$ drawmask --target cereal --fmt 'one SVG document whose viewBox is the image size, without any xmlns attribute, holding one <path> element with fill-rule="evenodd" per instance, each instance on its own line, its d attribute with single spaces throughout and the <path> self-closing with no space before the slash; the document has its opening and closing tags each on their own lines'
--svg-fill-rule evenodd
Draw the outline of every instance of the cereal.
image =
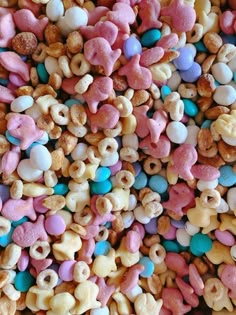
<svg viewBox="0 0 236 315">
<path fill-rule="evenodd" d="M 226 314 L 235 312 L 235 245 L 236 225 L 235 172 L 236 148 L 235 117 L 236 112 L 235 73 L 235 13 L 236 7 L 233 0 L 140 0 L 119 1 L 101 0 L 95 1 L 73 0 L 0 0 L 0 177 L 0 284 L 1 290 L 0 313 L 9 314 L 34 313 L 38 315 L 91 314 L 186 314 Z"/>
</svg>

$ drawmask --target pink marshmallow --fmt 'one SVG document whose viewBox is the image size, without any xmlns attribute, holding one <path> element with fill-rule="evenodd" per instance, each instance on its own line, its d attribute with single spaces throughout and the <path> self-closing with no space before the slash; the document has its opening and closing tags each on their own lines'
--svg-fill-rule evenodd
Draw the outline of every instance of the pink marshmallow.
<svg viewBox="0 0 236 315">
<path fill-rule="evenodd" d="M 0 13 L 0 47 L 10 47 L 12 38 L 14 37 L 16 33 L 14 20 L 13 19 L 12 13 L 6 13 L 3 15 L 1 15 L 1 10 Z"/>
<path fill-rule="evenodd" d="M 1 85 L 0 86 L 0 102 L 6 103 L 9 104 L 15 99 L 15 96 L 12 90 L 8 88 Z"/>
<path fill-rule="evenodd" d="M 158 159 L 163 158 L 169 156 L 171 147 L 171 144 L 169 140 L 166 136 L 162 135 L 161 135 L 158 142 L 157 143 L 153 143 L 150 136 L 148 136 L 141 141 L 139 145 L 139 148 L 143 149 L 143 151 L 147 154 L 152 156 L 153 157 Z"/>
<path fill-rule="evenodd" d="M 130 59 L 128 63 L 119 69 L 118 74 L 122 76 L 126 76 L 129 86 L 135 90 L 146 89 L 150 88 L 150 87 L 152 83 L 152 76 L 151 71 L 147 68 L 140 66 L 140 61 L 141 55 L 137 54 Z"/>
<path fill-rule="evenodd" d="M 103 67 L 106 76 L 110 76 L 113 71 L 113 68 L 116 61 L 117 61 L 121 54 L 121 50 L 120 49 L 114 50 L 111 49 L 109 42 L 105 39 L 101 37 L 97 37 L 87 41 L 84 45 L 84 55 L 87 60 L 93 65 L 98 65 Z"/>
<path fill-rule="evenodd" d="M 220 177 L 220 171 L 215 167 L 210 165 L 196 164 L 191 167 L 191 172 L 194 177 L 205 181 L 209 181 L 214 180 Z"/>
<path fill-rule="evenodd" d="M 164 55 L 164 49 L 161 47 L 155 47 L 148 49 L 142 52 L 140 60 L 140 65 L 144 67 L 147 67 L 153 64 L 158 62 Z"/>
<path fill-rule="evenodd" d="M 163 305 L 166 309 L 171 311 L 173 315 L 182 315 L 187 313 L 191 310 L 191 306 L 189 305 L 185 305 L 183 302 L 183 297 L 180 291 L 176 288 L 163 288 L 161 297 L 163 300 Z"/>
<path fill-rule="evenodd" d="M 24 247 L 28 247 L 32 245 L 39 239 L 45 241 L 48 237 L 46 232 L 44 228 L 44 216 L 40 215 L 37 220 L 37 221 L 33 223 L 29 222 L 25 222 L 22 224 L 16 227 L 12 235 L 12 238 L 15 243 L 20 246 L 24 248 Z"/>
<path fill-rule="evenodd" d="M 116 286 L 113 284 L 108 286 L 103 278 L 97 278 L 96 280 L 96 284 L 97 284 L 99 288 L 99 292 L 97 296 L 97 300 L 101 302 L 101 306 L 104 307 L 106 306 L 108 301 L 112 295 L 115 291 L 116 290 Z"/>
<path fill-rule="evenodd" d="M 188 185 L 184 183 L 177 183 L 170 188 L 169 193 L 169 200 L 162 203 L 163 207 L 174 212 L 179 215 L 183 215 L 182 209 L 189 204 L 193 199 L 194 201 L 194 191 L 188 187 Z"/>
<path fill-rule="evenodd" d="M 145 137 L 149 134 L 149 130 L 148 125 L 147 123 L 149 118 L 148 119 L 147 113 L 149 109 L 149 106 L 145 105 L 141 105 L 133 108 L 133 115 L 135 116 L 137 124 L 135 132 L 140 138 L 144 138 Z"/>
<path fill-rule="evenodd" d="M 29 70 L 29 66 L 25 63 L 23 61 L 20 56 L 16 53 L 11 51 L 5 51 L 0 54 L 0 63 L 4 68 L 10 72 L 16 73 L 26 82 L 30 80 Z"/>
<path fill-rule="evenodd" d="M 6 152 L 2 157 L 1 166 L 4 176 L 8 176 L 13 173 L 16 169 L 20 160 L 21 156 L 21 151 L 19 147 L 17 146 L 12 146 L 12 148 L 11 150 Z"/>
<path fill-rule="evenodd" d="M 103 104 L 98 110 L 96 114 L 92 114 L 89 110 L 87 112 L 88 120 L 90 124 L 91 130 L 95 134 L 100 128 L 105 129 L 110 128 L 114 128 L 118 122 L 119 120 L 119 111 L 113 106 L 109 104 Z"/>
<path fill-rule="evenodd" d="M 62 90 L 71 95 L 77 94 L 76 93 L 76 92 L 74 88 L 75 86 L 81 78 L 76 76 L 77 77 L 65 78 L 63 79 L 61 89 L 62 87 Z"/>
<path fill-rule="evenodd" d="M 109 9 L 107 7 L 103 6 L 98 6 L 96 7 L 92 10 L 88 11 L 88 25 L 95 25 L 102 17 L 106 16 L 107 12 L 109 12 Z"/>
<path fill-rule="evenodd" d="M 35 3 L 31 1 L 33 0 L 21 0 L 20 7 L 22 9 L 27 9 L 31 11 L 36 16 L 37 16 L 41 13 L 40 12 L 42 5 L 41 3 Z"/>
<path fill-rule="evenodd" d="M 187 303 L 193 307 L 196 308 L 199 304 L 199 299 L 197 295 L 194 292 L 193 288 L 187 283 L 179 277 L 178 278 L 177 276 L 175 281 L 183 296 L 186 303 Z"/>
<path fill-rule="evenodd" d="M 92 113 L 96 113 L 99 102 L 102 101 L 106 100 L 111 93 L 113 88 L 113 82 L 111 78 L 109 77 L 97 77 L 89 87 L 89 88 L 86 92 L 82 94 L 83 97 L 87 103 L 90 111 Z"/>
<path fill-rule="evenodd" d="M 33 198 L 29 198 L 25 200 L 21 199 L 16 200 L 14 199 L 10 199 L 6 201 L 3 205 L 1 212 L 2 215 L 6 218 L 13 221 L 17 221 L 21 219 L 25 216 L 31 218 L 29 219 L 34 220 L 36 219 L 36 215 L 35 211 L 33 207 Z"/>
<path fill-rule="evenodd" d="M 37 127 L 32 117 L 28 115 L 15 113 L 11 113 L 9 120 L 8 118 L 7 128 L 10 134 L 16 138 L 21 140 L 20 147 L 22 150 L 26 150 L 32 143 L 39 139 L 43 136 L 44 132 Z"/>
<path fill-rule="evenodd" d="M 84 26 L 80 27 L 80 33 L 87 39 L 91 39 L 97 37 L 101 37 L 108 41 L 108 43 L 112 46 L 116 40 L 118 33 L 118 27 L 113 23 L 109 21 L 103 21 L 105 22 L 99 21 L 94 26 L 88 25 L 90 26 Z"/>
<path fill-rule="evenodd" d="M 25 250 L 23 250 L 22 249 L 20 258 L 17 263 L 17 267 L 21 272 L 26 270 L 29 264 L 29 255 L 27 251 Z"/>
<path fill-rule="evenodd" d="M 230 290 L 228 294 L 231 299 L 235 299 L 236 297 L 236 266 L 234 265 L 225 265 L 223 268 L 223 269 L 220 274 L 220 278 L 223 284 Z"/>
<path fill-rule="evenodd" d="M 190 180 L 194 179 L 194 175 L 192 173 L 192 167 L 197 161 L 197 156 L 198 158 L 197 152 L 194 146 L 190 144 L 182 144 L 176 149 L 175 150 L 173 154 L 173 168 L 176 173 L 180 175 L 179 176 L 185 180 Z"/>
<path fill-rule="evenodd" d="M 138 251 L 141 244 L 141 238 L 138 232 L 134 230 L 130 230 L 125 237 L 125 245 L 128 251 L 132 253 L 134 253 Z"/>
<path fill-rule="evenodd" d="M 44 36 L 44 30 L 47 25 L 49 21 L 47 17 L 44 17 L 40 19 L 36 18 L 32 11 L 28 9 L 22 9 L 15 12 L 13 17 L 16 25 L 18 27 L 20 31 L 25 32 L 31 32 L 35 34 L 38 38 L 39 40 L 43 40 Z"/>
<path fill-rule="evenodd" d="M 197 268 L 194 264 L 190 264 L 189 267 L 189 281 L 191 285 L 194 290 L 194 291 L 198 296 L 202 296 L 204 292 L 204 283 L 199 273 Z"/>
<path fill-rule="evenodd" d="M 120 289 L 123 294 L 125 294 L 132 290 L 138 283 L 140 272 L 141 274 L 144 269 L 144 266 L 140 264 L 136 264 L 136 265 L 131 266 L 123 278 L 121 283 L 120 285 Z"/>
<path fill-rule="evenodd" d="M 167 16 L 171 17 L 171 19 L 172 25 L 177 32 L 185 32 L 189 31 L 193 28 L 196 18 L 196 13 L 194 9 L 194 8 L 189 5 L 185 4 L 183 0 L 173 0 L 168 7 L 165 7 L 161 9 L 161 15 L 163 16 Z"/>
<path fill-rule="evenodd" d="M 19 87 L 25 85 L 26 85 L 26 83 L 18 74 L 14 73 L 10 73 L 9 78 L 10 82 L 13 84 L 15 85 L 13 86 Z"/>
<path fill-rule="evenodd" d="M 95 248 L 95 242 L 93 238 L 91 238 L 87 240 L 83 240 L 81 249 L 79 250 L 78 255 L 78 260 L 80 260 L 84 261 L 88 264 L 91 264 L 92 260 L 92 256 L 94 252 Z"/>
<path fill-rule="evenodd" d="M 41 271 L 46 269 L 52 264 L 53 260 L 50 258 L 41 259 L 37 260 L 33 258 L 31 258 L 30 261 L 30 263 L 35 270 L 34 272 L 36 277 Z"/>
<path fill-rule="evenodd" d="M 147 126 L 150 132 L 151 141 L 156 144 L 159 140 L 161 134 L 165 129 L 168 121 L 168 117 L 165 111 L 161 110 L 156 110 L 154 113 L 152 118 L 148 119 L 147 124 Z"/>
<path fill-rule="evenodd" d="M 46 195 L 43 195 L 33 198 L 33 205 L 36 212 L 44 214 L 45 213 L 49 210 L 49 209 L 43 206 L 43 203 L 44 199 L 48 196 Z"/>
<path fill-rule="evenodd" d="M 135 14 L 132 8 L 128 5 L 124 3 L 115 3 L 112 8 L 112 11 L 109 11 L 106 15 L 107 19 L 114 23 L 114 24 L 118 26 L 119 30 L 125 33 L 130 33 L 130 27 L 129 25 L 134 23 L 135 21 Z"/>
<path fill-rule="evenodd" d="M 167 50 L 175 47 L 177 44 L 179 40 L 178 35 L 176 33 L 173 33 L 166 35 L 159 39 L 161 40 L 157 41 L 156 46 L 157 47 L 162 47 L 162 48 Z"/>
<path fill-rule="evenodd" d="M 165 262 L 167 266 L 167 267 L 177 273 L 178 276 L 182 277 L 189 274 L 188 266 L 184 258 L 184 257 L 177 253 L 172 252 L 168 252 L 166 253 Z"/>
<path fill-rule="evenodd" d="M 221 29 L 225 34 L 232 35 L 235 33 L 234 24 L 236 20 L 236 11 L 232 12 L 228 10 L 224 12 L 220 15 L 220 27 Z"/>
<path fill-rule="evenodd" d="M 150 29 L 155 28 L 160 28 L 163 24 L 158 20 L 160 13 L 161 6 L 159 1 L 157 0 L 142 0 L 139 5 L 139 9 L 138 14 L 140 18 L 142 21 L 141 25 L 138 27 L 137 31 L 138 33 L 142 33 Z"/>
</svg>

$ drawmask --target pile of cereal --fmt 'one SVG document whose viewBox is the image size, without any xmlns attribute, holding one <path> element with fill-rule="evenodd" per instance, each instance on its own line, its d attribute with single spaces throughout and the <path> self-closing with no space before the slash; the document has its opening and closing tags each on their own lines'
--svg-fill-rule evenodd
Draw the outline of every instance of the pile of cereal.
<svg viewBox="0 0 236 315">
<path fill-rule="evenodd" d="M 29 314 L 44 315 L 181 315 L 221 315 L 236 314 L 236 49 L 236 0 L 0 0 L 0 315 Z"/>
</svg>

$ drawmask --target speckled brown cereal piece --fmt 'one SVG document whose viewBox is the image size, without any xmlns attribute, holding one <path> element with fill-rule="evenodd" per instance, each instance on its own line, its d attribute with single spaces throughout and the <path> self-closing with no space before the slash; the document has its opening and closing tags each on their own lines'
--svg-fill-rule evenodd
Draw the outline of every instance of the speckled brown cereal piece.
<svg viewBox="0 0 236 315">
<path fill-rule="evenodd" d="M 226 114 L 230 112 L 230 109 L 224 106 L 215 106 L 213 107 L 208 109 L 205 113 L 205 115 L 207 119 L 215 120 L 220 116 L 218 115 L 225 114 Z"/>
<path fill-rule="evenodd" d="M 62 37 L 61 32 L 58 26 L 54 24 L 48 24 L 45 29 L 44 32 L 45 39 L 47 44 L 50 45 L 50 44 L 62 41 Z"/>
<path fill-rule="evenodd" d="M 224 164 L 225 166 L 225 162 L 219 154 L 217 154 L 213 157 L 212 158 L 206 157 L 198 153 L 198 162 L 205 165 L 210 165 L 218 168 L 219 167 L 223 166 Z"/>
<path fill-rule="evenodd" d="M 205 45 L 209 51 L 210 53 L 215 54 L 219 51 L 220 48 L 223 44 L 222 38 L 215 32 L 208 32 L 204 35 L 203 40 L 203 41 Z"/>
<path fill-rule="evenodd" d="M 38 44 L 37 37 L 31 32 L 20 32 L 22 33 L 18 33 L 12 40 L 12 46 L 15 51 L 20 54 L 25 55 L 31 55 L 36 49 Z"/>
<path fill-rule="evenodd" d="M 211 97 L 201 97 L 197 100 L 197 104 L 201 112 L 204 112 L 212 105 L 213 101 Z"/>
<path fill-rule="evenodd" d="M 214 77 L 210 74 L 204 74 L 198 79 L 197 84 L 197 91 L 200 96 L 205 97 L 211 97 L 215 89 L 216 88 L 215 83 Z"/>
<path fill-rule="evenodd" d="M 226 163 L 227 162 L 235 162 L 236 160 L 236 146 L 233 146 L 229 145 L 222 140 L 221 139 L 218 143 L 218 147 L 219 153 Z"/>
<path fill-rule="evenodd" d="M 68 50 L 73 54 L 76 54 L 81 52 L 83 47 L 83 38 L 81 34 L 77 31 L 72 31 L 68 36 L 66 42 Z"/>
</svg>

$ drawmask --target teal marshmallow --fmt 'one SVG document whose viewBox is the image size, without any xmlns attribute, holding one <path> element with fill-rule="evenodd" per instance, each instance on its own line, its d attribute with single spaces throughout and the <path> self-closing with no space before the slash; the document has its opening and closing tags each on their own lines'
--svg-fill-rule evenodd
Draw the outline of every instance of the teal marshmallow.
<svg viewBox="0 0 236 315">
<path fill-rule="evenodd" d="M 232 166 L 228 165 L 225 165 L 219 168 L 220 173 L 220 177 L 218 179 L 220 185 L 227 187 L 229 187 L 233 186 L 236 182 L 236 173 L 234 171 Z"/>
<path fill-rule="evenodd" d="M 148 180 L 148 178 L 145 172 L 141 171 L 135 178 L 135 183 L 134 181 L 133 187 L 138 190 L 142 189 L 142 188 L 146 187 Z"/>
<path fill-rule="evenodd" d="M 207 234 L 197 233 L 193 235 L 190 241 L 190 251 L 193 253 L 201 253 L 203 254 L 211 250 L 212 246 L 212 241 L 208 235 Z"/>
<path fill-rule="evenodd" d="M 161 88 L 161 97 L 163 101 L 164 101 L 166 97 L 170 94 L 171 94 L 172 91 L 168 85 L 163 85 Z"/>
<path fill-rule="evenodd" d="M 14 145 L 19 146 L 21 142 L 21 140 L 11 135 L 9 131 L 7 130 L 5 134 L 6 137 L 9 142 Z"/>
<path fill-rule="evenodd" d="M 155 176 L 151 176 L 149 181 L 148 186 L 154 191 L 160 194 L 162 194 L 166 192 L 168 187 L 168 183 L 166 179 L 163 176 L 159 175 L 153 175 Z"/>
<path fill-rule="evenodd" d="M 212 120 L 204 120 L 201 125 L 201 129 L 209 129 L 212 123 Z"/>
<path fill-rule="evenodd" d="M 54 194 L 57 195 L 66 195 L 68 193 L 69 189 L 67 184 L 61 183 L 56 184 L 53 188 L 54 190 Z"/>
<path fill-rule="evenodd" d="M 184 99 L 186 98 L 182 99 L 182 100 L 184 104 L 184 110 L 185 114 L 189 116 L 190 117 L 194 117 L 198 114 L 199 110 L 197 106 L 192 100 L 188 99 Z"/>
<path fill-rule="evenodd" d="M 108 178 L 107 180 L 100 182 L 90 182 L 90 190 L 91 194 L 105 194 L 109 192 L 112 188 L 112 184 L 110 180 Z"/>
<path fill-rule="evenodd" d="M 35 284 L 35 279 L 28 271 L 24 271 L 22 272 L 18 272 L 15 277 L 14 281 L 14 285 L 17 290 L 21 292 L 27 292 L 30 288 L 32 286 Z"/>
<path fill-rule="evenodd" d="M 144 278 L 149 278 L 154 272 L 155 266 L 153 262 L 149 257 L 145 256 L 144 256 L 139 260 L 139 264 L 140 264 L 144 266 L 144 270 L 140 273 L 140 276 Z"/>
<path fill-rule="evenodd" d="M 75 104 L 81 104 L 83 103 L 79 100 L 74 98 L 69 98 L 71 99 L 67 99 L 64 103 L 64 105 L 67 105 L 65 106 L 70 107 Z"/>
<path fill-rule="evenodd" d="M 194 45 L 196 48 L 198 52 L 208 52 L 208 50 L 202 40 L 199 41 L 195 43 L 194 44 Z"/>
<path fill-rule="evenodd" d="M 17 221 L 12 221 L 12 223 L 11 223 L 13 227 L 16 227 L 24 223 L 25 222 L 27 222 L 29 220 L 26 216 Z"/>
<path fill-rule="evenodd" d="M 173 252 L 178 253 L 180 252 L 180 248 L 177 242 L 170 240 L 165 240 L 162 242 L 162 246 L 165 248 L 166 252 Z"/>
<path fill-rule="evenodd" d="M 100 241 L 95 244 L 95 246 L 94 253 L 93 253 L 95 257 L 101 255 L 102 255 L 106 256 L 110 250 L 111 249 L 111 245 L 108 241 L 104 240 L 106 241 Z"/>
<path fill-rule="evenodd" d="M 43 63 L 39 63 L 36 68 L 37 69 L 37 73 L 39 78 L 42 83 L 47 83 L 49 79 L 49 75 L 46 69 L 44 64 Z"/>
<path fill-rule="evenodd" d="M 0 238 L 0 246 L 5 248 L 6 247 L 11 243 L 12 243 L 12 235 L 14 231 L 15 228 L 12 226 L 10 230 L 7 234 L 2 235 Z"/>
<path fill-rule="evenodd" d="M 107 167 L 106 167 L 100 166 L 102 167 L 98 167 L 95 173 L 95 178 L 92 180 L 95 182 L 101 182 L 108 179 L 111 175 L 111 170 Z"/>
<path fill-rule="evenodd" d="M 147 47 L 151 47 L 155 45 L 158 40 L 160 40 L 161 36 L 161 33 L 159 29 L 151 29 L 147 31 L 142 35 L 140 42 L 141 41 L 142 46 Z"/>
</svg>

